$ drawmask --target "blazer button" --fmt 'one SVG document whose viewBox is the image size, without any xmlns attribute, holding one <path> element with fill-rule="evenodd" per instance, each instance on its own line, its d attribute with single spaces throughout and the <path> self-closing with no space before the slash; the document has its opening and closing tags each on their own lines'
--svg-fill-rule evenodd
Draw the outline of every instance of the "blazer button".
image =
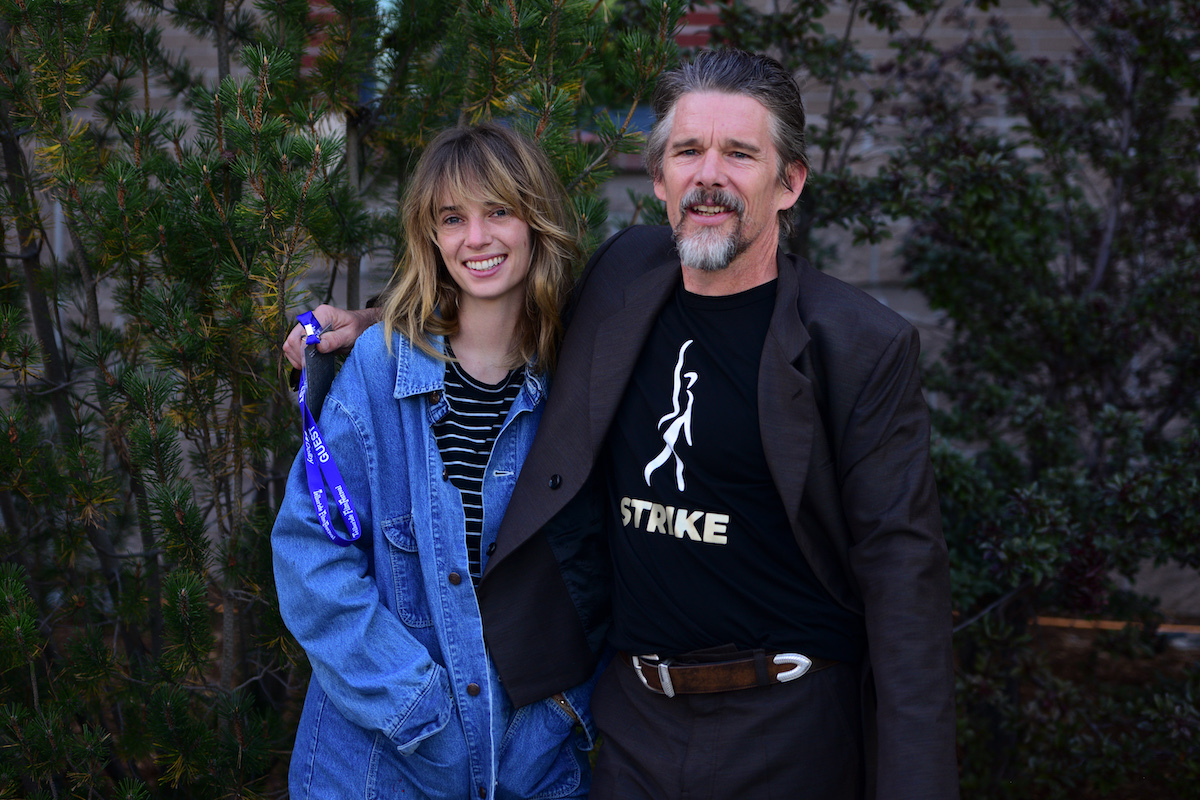
<svg viewBox="0 0 1200 800">
<path fill-rule="evenodd" d="M 490 556 L 495 553 L 496 547 L 496 543 L 492 542 L 486 549 L 486 554 Z"/>
<path fill-rule="evenodd" d="M 459 573 L 455 572 L 450 572 L 448 576 L 449 582 L 453 585 L 458 585 L 461 583 L 462 579 Z"/>
<path fill-rule="evenodd" d="M 562 477 L 558 474 L 553 474 L 548 481 L 548 485 L 551 490 L 555 490 L 559 488 L 562 483 Z"/>
<path fill-rule="evenodd" d="M 479 684 L 471 682 L 467 686 L 467 693 L 471 696 L 478 696 L 481 690 Z"/>
</svg>

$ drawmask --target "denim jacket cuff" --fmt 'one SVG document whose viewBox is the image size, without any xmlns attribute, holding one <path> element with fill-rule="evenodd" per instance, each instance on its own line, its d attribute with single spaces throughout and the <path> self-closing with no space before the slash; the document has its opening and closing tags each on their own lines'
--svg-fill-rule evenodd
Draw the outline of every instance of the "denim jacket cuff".
<svg viewBox="0 0 1200 800">
<path fill-rule="evenodd" d="M 590 698 L 593 686 L 590 680 L 589 683 L 566 690 L 562 694 L 566 701 L 575 712 L 585 733 L 586 739 L 586 747 L 579 748 L 587 751 L 592 750 L 595 745 L 597 737 L 597 732 L 590 708 Z M 562 710 L 556 708 L 555 710 L 565 714 Z"/>
<path fill-rule="evenodd" d="M 590 678 L 584 683 L 564 691 L 563 696 L 580 719 L 586 736 L 587 744 L 585 750 L 591 751 L 597 742 L 598 732 L 591 711 L 591 697 L 597 683 L 607 668 L 615 652 L 610 648 L 606 648 L 599 659 Z"/>
<path fill-rule="evenodd" d="M 408 755 L 415 751 L 421 742 L 441 731 L 448 723 L 454 711 L 448 675 L 446 669 L 435 664 L 428 681 L 411 705 L 396 717 L 387 734 L 389 738 L 402 755 Z"/>
</svg>

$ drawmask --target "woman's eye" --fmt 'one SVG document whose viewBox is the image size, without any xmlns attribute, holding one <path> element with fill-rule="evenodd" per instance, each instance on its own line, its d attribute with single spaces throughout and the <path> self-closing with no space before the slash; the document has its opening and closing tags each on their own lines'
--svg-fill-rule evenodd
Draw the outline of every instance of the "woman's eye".
<svg viewBox="0 0 1200 800">
<path fill-rule="evenodd" d="M 502 207 L 494 210 L 492 215 L 500 217 L 508 216 L 509 212 L 508 209 Z"/>
</svg>

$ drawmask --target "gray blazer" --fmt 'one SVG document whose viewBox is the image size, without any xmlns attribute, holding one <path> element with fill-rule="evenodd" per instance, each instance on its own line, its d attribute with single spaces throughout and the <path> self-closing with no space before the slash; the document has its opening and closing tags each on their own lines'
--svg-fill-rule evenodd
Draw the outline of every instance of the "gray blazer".
<svg viewBox="0 0 1200 800">
<path fill-rule="evenodd" d="M 762 440 L 772 477 L 786 508 L 796 542 L 834 600 L 864 617 L 868 646 L 864 683 L 869 772 L 867 781 L 878 798 L 957 798 L 954 697 L 948 562 L 929 451 L 930 423 L 917 372 L 919 340 L 912 326 L 866 294 L 816 270 L 801 259 L 780 253 L 776 301 L 760 364 L 758 395 Z M 541 426 L 514 492 L 478 591 L 486 638 L 504 684 L 516 705 L 523 705 L 587 680 L 602 649 L 609 616 L 610 566 L 602 526 L 605 510 L 598 481 L 589 480 L 642 345 L 657 315 L 681 278 L 681 267 L 667 228 L 635 227 L 613 236 L 594 254 L 577 288 L 559 364 Z"/>
</svg>

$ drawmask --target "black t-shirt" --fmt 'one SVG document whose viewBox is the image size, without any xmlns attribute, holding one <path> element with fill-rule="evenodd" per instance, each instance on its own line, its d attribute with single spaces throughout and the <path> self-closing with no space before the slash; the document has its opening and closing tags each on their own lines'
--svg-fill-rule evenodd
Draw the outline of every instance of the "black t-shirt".
<svg viewBox="0 0 1200 800">
<path fill-rule="evenodd" d="M 847 661 L 859 659 L 863 637 L 858 617 L 837 605 L 819 584 L 795 541 L 781 500 L 769 472 L 761 441 L 757 397 L 759 363 L 774 303 L 775 281 L 741 293 L 722 297 L 697 296 L 679 288 L 659 316 L 638 361 L 608 437 L 609 489 L 614 532 L 611 540 L 615 574 L 613 644 L 622 651 L 667 656 L 731 643 L 740 649 L 767 648 Z"/>
</svg>

